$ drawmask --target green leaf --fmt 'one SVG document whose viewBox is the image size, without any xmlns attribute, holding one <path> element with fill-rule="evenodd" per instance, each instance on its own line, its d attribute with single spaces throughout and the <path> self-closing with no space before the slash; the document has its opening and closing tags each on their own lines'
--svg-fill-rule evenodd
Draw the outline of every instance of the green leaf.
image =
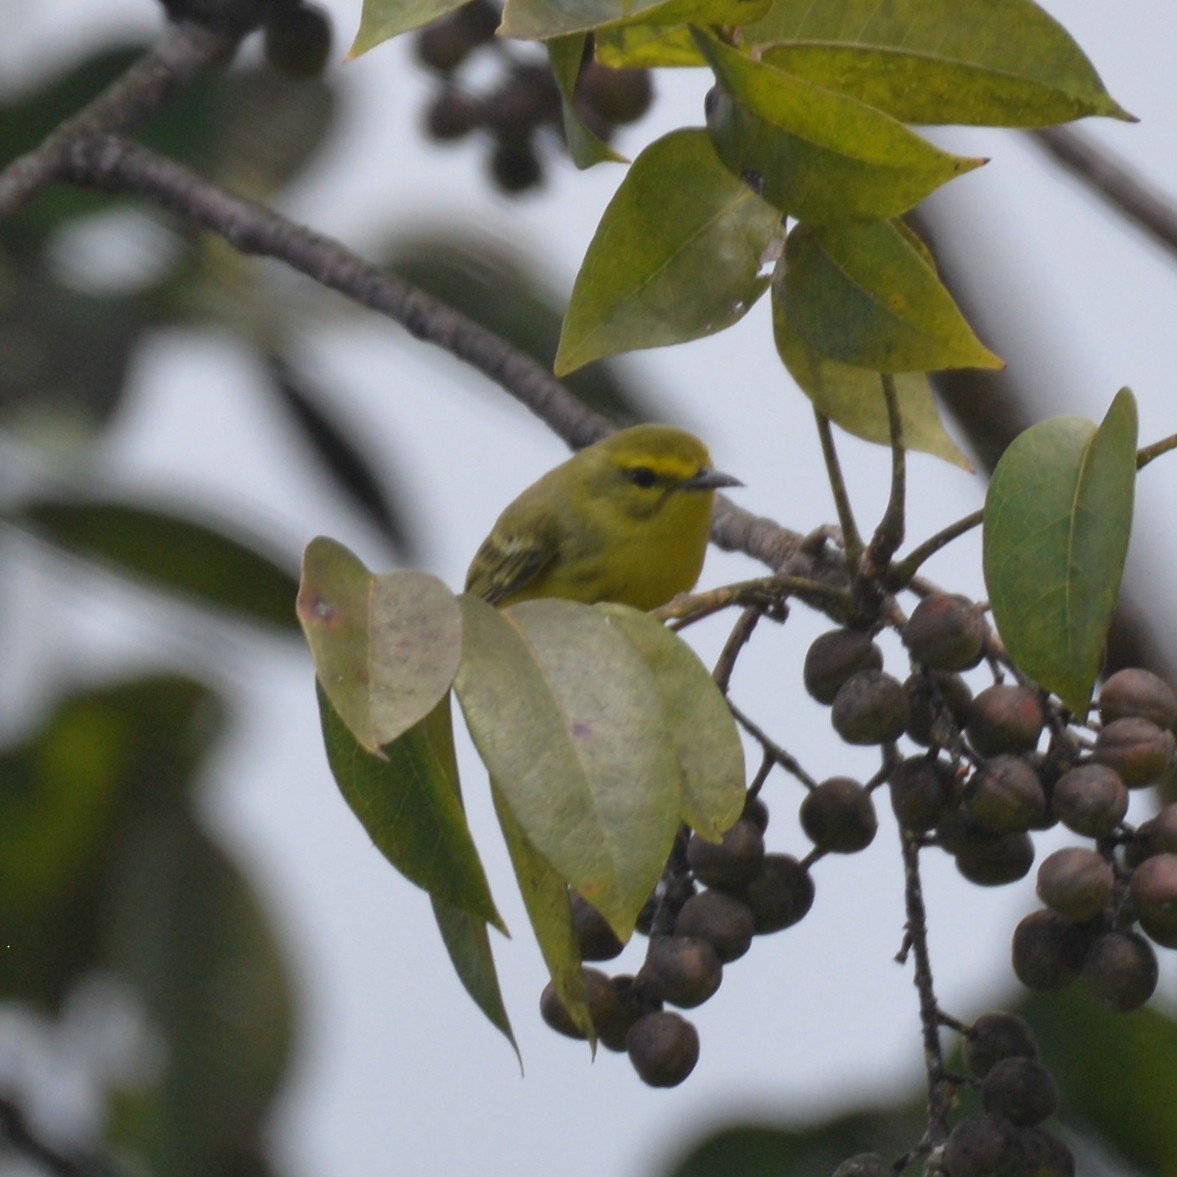
<svg viewBox="0 0 1177 1177">
<path fill-rule="evenodd" d="M 825 356 L 864 368 L 888 372 L 912 372 L 964 367 L 999 368 L 1004 363 L 980 343 L 938 277 L 902 231 L 889 221 L 831 226 L 796 225 L 787 238 L 784 276 L 780 286 L 782 309 L 800 338 Z"/>
<path fill-rule="evenodd" d="M 853 435 L 877 444 L 890 445 L 890 423 L 879 373 L 825 357 L 799 337 L 785 314 L 774 283 L 773 298 L 773 327 L 777 352 L 792 378 L 820 412 Z M 970 472 L 974 469 L 944 428 L 928 378 L 924 373 L 896 373 L 895 378 L 905 449 L 928 453 Z"/>
<path fill-rule="evenodd" d="M 746 43 L 759 47 L 787 41 L 764 52 L 765 59 L 820 86 L 848 94 L 901 120 L 923 124 L 956 123 L 1025 127 L 1042 126 L 1095 114 L 1132 119 L 1108 94 L 1090 61 L 1062 26 L 1030 0 L 897 0 L 881 6 L 876 0 L 778 0 L 763 20 L 745 28 Z"/>
<path fill-rule="evenodd" d="M 667 731 L 676 751 L 683 782 L 682 819 L 705 839 L 717 840 L 740 817 L 746 798 L 743 748 L 732 714 L 710 674 L 690 646 L 650 615 L 620 604 L 602 603 L 594 607 L 607 616 L 639 650 L 653 675 Z"/>
<path fill-rule="evenodd" d="M 440 580 L 420 571 L 400 571 L 374 576 L 346 547 L 326 537 L 316 537 L 305 550 L 297 611 L 314 659 L 318 678 L 338 715 L 364 750 L 379 756 L 381 748 L 406 732 L 431 712 L 451 687 L 461 654 L 461 618 L 454 595 Z"/>
<path fill-rule="evenodd" d="M 360 27 L 347 56 L 347 60 L 353 60 L 374 47 L 400 34 L 430 23 L 462 6 L 467 0 L 364 0 Z"/>
<path fill-rule="evenodd" d="M 577 168 L 585 169 L 601 162 L 625 162 L 624 157 L 615 152 L 584 123 L 576 112 L 573 99 L 587 37 L 584 32 L 551 39 L 547 45 L 551 67 L 561 94 L 564 131 L 569 154 Z"/>
<path fill-rule="evenodd" d="M 384 749 L 384 757 L 371 754 L 359 745 L 332 705 L 320 682 L 316 684 L 328 764 L 344 797 L 379 850 L 409 880 L 438 898 L 505 932 L 505 926 L 498 914 L 462 808 L 453 743 L 448 694 L 425 718 Z"/>
<path fill-rule="evenodd" d="M 90 559 L 105 563 L 159 588 L 175 591 L 200 603 L 228 610 L 253 623 L 289 628 L 293 627 L 297 582 L 281 565 L 256 549 L 209 526 L 156 509 L 111 501 L 45 500 L 26 502 L 13 513 L 17 522 L 31 525 L 37 533 L 55 544 Z"/>
<path fill-rule="evenodd" d="M 1008 447 L 995 469 L 986 500 L 983 535 L 984 574 L 997 628 L 1016 666 L 1046 689 L 1055 692 L 1078 717 L 1085 717 L 1105 645 L 1125 561 L 1132 518 L 1136 471 L 1137 414 L 1133 395 L 1126 388 L 1118 394 L 1099 428 L 1082 417 L 1059 417 L 1030 427 Z"/>
<path fill-rule="evenodd" d="M 658 881 L 673 842 L 682 802 L 682 782 L 675 748 L 666 731 L 660 698 L 647 664 L 631 642 L 600 612 L 575 602 L 545 599 L 526 602 L 501 612 L 468 595 L 463 595 L 464 640 L 462 664 L 454 685 L 476 747 L 527 840 L 564 880 L 600 911 L 623 941 L 629 937 L 640 909 Z"/>
<path fill-rule="evenodd" d="M 629 350 L 667 345 L 715 333 L 740 319 L 766 287 L 767 278 L 760 275 L 763 252 L 779 226 L 779 214 L 734 177 L 718 161 L 702 129 L 675 130 L 646 148 L 637 158 L 605 211 L 574 285 L 555 363 L 555 373 L 560 376 L 600 357 Z"/>
<path fill-rule="evenodd" d="M 596 1033 L 590 1014 L 578 943 L 573 923 L 569 891 L 564 879 L 536 849 L 516 819 L 510 806 L 492 777 L 492 797 L 523 900 L 544 961 L 556 992 L 575 1025 L 581 1029 L 595 1053 Z"/>
<path fill-rule="evenodd" d="M 487 1018 L 508 1040 L 519 1058 L 519 1051 L 503 1001 L 485 922 L 434 896 L 432 902 L 435 918 L 454 969 L 467 992 Z"/>
<path fill-rule="evenodd" d="M 612 27 L 594 32 L 594 59 L 605 66 L 616 69 L 645 69 L 667 67 L 696 67 L 706 64 L 694 41 L 688 27 L 663 27 L 638 24 Z"/>
<path fill-rule="evenodd" d="M 503 36 L 527 40 L 543 40 L 574 33 L 584 33 L 612 26 L 639 24 L 660 27 L 684 26 L 690 24 L 705 26 L 739 25 L 762 14 L 766 9 L 762 0 L 620 0 L 506 0 L 500 32 Z"/>
<path fill-rule="evenodd" d="M 696 32 L 695 40 L 714 70 L 721 88 L 708 95 L 707 124 L 716 152 L 733 174 L 751 185 L 764 199 L 788 215 L 812 223 L 893 218 L 913 207 L 939 186 L 985 162 L 945 153 L 889 116 L 855 100 L 804 81 Z"/>
</svg>

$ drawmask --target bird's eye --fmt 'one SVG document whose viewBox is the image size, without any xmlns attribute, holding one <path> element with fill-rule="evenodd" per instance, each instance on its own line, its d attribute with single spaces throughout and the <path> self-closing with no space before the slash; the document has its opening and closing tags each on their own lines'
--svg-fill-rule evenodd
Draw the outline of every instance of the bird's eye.
<svg viewBox="0 0 1177 1177">
<path fill-rule="evenodd" d="M 628 476 L 635 485 L 642 488 L 651 488 L 657 483 L 657 476 L 655 472 L 648 467 L 642 466 L 632 468 L 628 472 Z"/>
</svg>

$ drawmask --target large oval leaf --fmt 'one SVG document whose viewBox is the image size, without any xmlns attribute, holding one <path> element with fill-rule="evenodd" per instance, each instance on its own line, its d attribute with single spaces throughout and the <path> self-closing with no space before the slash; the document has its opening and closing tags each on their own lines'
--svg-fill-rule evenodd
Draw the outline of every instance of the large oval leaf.
<svg viewBox="0 0 1177 1177">
<path fill-rule="evenodd" d="M 215 527 L 162 510 L 129 503 L 89 500 L 43 499 L 24 503 L 15 513 L 15 518 L 60 547 L 110 566 L 152 585 L 193 599 L 196 603 L 225 609 L 249 621 L 292 629 L 297 584 L 293 576 L 277 561 Z"/>
<path fill-rule="evenodd" d="M 400 571 L 374 576 L 344 545 L 320 536 L 309 544 L 304 554 L 302 583 L 298 595 L 298 615 L 310 647 L 319 679 L 339 716 L 362 747 L 374 754 L 423 719 L 450 690 L 461 654 L 461 617 L 453 594 L 440 580 L 420 571 Z"/>
<path fill-rule="evenodd" d="M 778 0 L 766 16 L 744 30 L 747 43 L 760 46 L 789 42 L 765 51 L 765 59 L 819 85 L 848 94 L 899 119 L 920 124 L 957 123 L 1028 127 L 1048 125 L 1093 114 L 1132 119 L 1109 95 L 1090 61 L 1062 26 L 1030 0 L 894 0 L 882 6 L 875 0 Z"/>
<path fill-rule="evenodd" d="M 383 756 L 373 755 L 359 745 L 318 682 L 317 693 L 328 763 L 342 794 L 378 848 L 399 872 L 434 897 L 506 932 L 498 914 L 461 803 L 448 695 L 426 717 L 387 747 Z"/>
<path fill-rule="evenodd" d="M 638 156 L 604 213 L 574 285 L 554 367 L 559 376 L 600 357 L 625 351 L 677 343 L 717 332 L 739 319 L 764 290 L 768 279 L 760 275 L 764 250 L 779 226 L 779 214 L 728 172 L 716 157 L 704 130 L 676 130 L 652 144 Z"/>
<path fill-rule="evenodd" d="M 464 621 L 463 656 L 455 687 L 474 741 L 494 781 L 530 844 L 569 884 L 598 909 L 624 941 L 631 934 L 637 914 L 661 875 L 680 817 L 682 782 L 675 749 L 666 731 L 659 694 L 644 658 L 604 615 L 588 606 L 564 600 L 534 600 L 500 612 L 475 597 L 459 597 Z"/>
<path fill-rule="evenodd" d="M 886 372 L 911 372 L 963 367 L 1000 368 L 1004 363 L 981 344 L 922 253 L 899 226 L 889 221 L 831 226 L 797 224 L 787 237 L 784 276 L 779 288 L 783 310 L 799 336 L 825 356 L 861 367 Z"/>
<path fill-rule="evenodd" d="M 651 671 L 661 703 L 666 730 L 674 746 L 682 774 L 683 790 L 682 819 L 704 838 L 716 840 L 739 818 L 745 802 L 745 770 L 743 748 L 733 717 L 713 679 L 694 651 L 680 638 L 648 614 L 620 604 L 602 603 L 594 607 L 607 616 L 638 649 Z"/>
<path fill-rule="evenodd" d="M 1136 469 L 1137 414 L 1133 394 L 1122 389 L 1099 427 L 1081 417 L 1062 417 L 1043 422 L 1023 432 L 1004 453 L 995 470 L 986 499 L 983 536 L 984 575 L 997 627 L 1015 664 L 1040 685 L 1056 693 L 1077 716 L 1085 716 L 1103 652 L 1125 561 L 1132 517 Z"/>
<path fill-rule="evenodd" d="M 821 354 L 802 339 L 792 327 L 782 307 L 777 285 L 773 288 L 773 319 L 774 339 L 779 356 L 792 377 L 817 410 L 851 434 L 879 445 L 891 445 L 890 420 L 879 372 L 840 362 Z M 896 373 L 894 379 L 902 426 L 904 449 L 929 453 L 969 472 L 974 468 L 944 428 L 926 373 Z"/>
<path fill-rule="evenodd" d="M 939 186 L 985 161 L 947 154 L 882 112 L 850 98 L 793 76 L 697 32 L 695 40 L 713 68 L 721 88 L 709 95 L 707 124 L 717 153 L 733 174 L 751 184 L 764 199 L 783 212 L 806 222 L 889 219 L 909 210 Z"/>
</svg>

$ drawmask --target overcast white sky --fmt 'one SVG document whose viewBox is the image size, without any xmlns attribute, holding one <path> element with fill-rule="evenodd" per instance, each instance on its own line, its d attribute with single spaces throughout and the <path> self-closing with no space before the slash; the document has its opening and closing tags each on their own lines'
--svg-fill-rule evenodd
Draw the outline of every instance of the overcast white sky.
<svg viewBox="0 0 1177 1177">
<path fill-rule="evenodd" d="M 705 1127 L 733 1114 L 789 1119 L 893 1094 L 921 1073 L 916 1005 L 908 974 L 891 962 L 902 936 L 901 874 L 889 817 L 869 852 L 817 865 L 815 910 L 800 926 L 759 942 L 727 972 L 718 997 L 693 1014 L 703 1042 L 697 1073 L 672 1093 L 646 1089 L 621 1056 L 589 1052 L 547 1031 L 535 1008 L 544 976 L 496 839 L 477 761 L 465 757 L 468 799 L 498 899 L 517 940 L 497 947 L 502 982 L 527 1071 L 459 990 L 437 936 L 426 898 L 386 866 L 335 790 L 323 760 L 308 657 L 230 631 L 209 655 L 155 611 L 101 583 L 67 584 L 49 567 L 39 614 L 51 634 L 35 652 L 41 695 L 75 673 L 80 648 L 96 676 L 156 651 L 204 667 L 240 704 L 243 719 L 211 769 L 205 816 L 261 892 L 284 940 L 301 999 L 302 1042 L 272 1131 L 276 1155 L 291 1177 L 403 1173 L 648 1177 Z M 933 197 L 959 224 L 995 291 L 992 345 L 1015 365 L 1042 371 L 1053 403 L 1041 410 L 1101 416 L 1120 385 L 1137 391 L 1145 440 L 1177 429 L 1172 387 L 1177 270 L 1046 166 L 1016 134 L 951 130 L 940 140 L 994 161 Z M 424 84 L 396 44 L 334 69 L 350 103 L 343 130 L 286 210 L 363 251 L 396 230 L 472 228 L 494 234 L 541 266 L 555 290 L 565 292 L 621 170 L 558 168 L 542 193 L 513 201 L 494 196 L 482 179 L 482 148 L 431 149 L 417 133 Z M 426 565 L 454 586 L 501 504 L 563 455 L 560 442 L 484 380 L 376 319 L 307 327 L 306 357 L 396 469 L 429 538 Z M 252 518 L 296 547 L 327 531 L 375 561 L 375 547 L 300 470 L 231 341 L 169 337 L 143 353 L 133 374 L 133 402 L 104 460 L 137 487 L 190 491 Z M 804 531 L 832 518 L 806 404 L 785 378 L 772 349 L 766 302 L 735 329 L 714 339 L 632 358 L 628 368 L 674 416 L 706 437 L 718 466 L 747 482 L 737 501 Z M 1110 90 L 1143 123 L 1091 125 L 1091 132 L 1160 185 L 1177 193 L 1172 61 L 1177 12 L 1166 0 L 1112 6 L 1095 0 L 1047 3 L 1091 56 Z M 966 1019 L 1013 989 L 1005 951 L 1014 922 L 1034 905 L 1031 882 L 982 893 L 960 882 L 946 859 L 928 856 L 933 949 L 944 1006 Z M 822 624 L 798 612 L 785 628 L 757 642 L 735 677 L 735 696 L 818 776 L 870 770 L 871 756 L 841 746 L 800 686 L 800 655 Z M 0 85 L 12 85 L 46 57 L 66 60 L 99 29 L 149 32 L 158 18 L 152 0 L 0 0 Z M 911 536 L 919 539 L 982 503 L 983 481 L 918 455 L 911 460 Z M 663 129 L 700 121 L 705 75 L 688 70 L 663 83 L 655 113 L 622 143 L 632 153 Z M 1134 550 L 1166 547 L 1174 473 L 1150 469 L 1140 482 L 1141 515 Z M 850 442 L 843 452 L 866 519 L 887 482 L 885 454 Z M 932 574 L 954 589 L 982 596 L 975 537 L 938 561 Z M 771 848 L 803 853 L 789 782 L 773 778 Z M 341 56 L 359 20 L 359 0 L 330 0 Z M 705 585 L 752 574 L 748 560 L 712 554 Z M 696 646 L 709 660 L 724 638 L 723 623 L 699 631 Z"/>
</svg>

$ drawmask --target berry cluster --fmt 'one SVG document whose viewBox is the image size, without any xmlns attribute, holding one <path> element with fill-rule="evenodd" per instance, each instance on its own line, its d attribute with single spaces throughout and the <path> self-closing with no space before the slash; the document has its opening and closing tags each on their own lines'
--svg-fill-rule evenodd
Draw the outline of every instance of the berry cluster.
<svg viewBox="0 0 1177 1177">
<path fill-rule="evenodd" d="M 905 843 L 916 854 L 936 847 L 952 857 L 962 876 L 977 885 L 996 886 L 1026 877 L 1035 863 L 1034 833 L 1060 825 L 1087 842 L 1050 853 L 1038 868 L 1037 891 L 1045 907 L 1022 920 L 1013 937 L 1013 967 L 1021 981 L 1035 991 L 1056 990 L 1082 975 L 1098 998 L 1114 1009 L 1134 1009 L 1150 997 L 1158 980 L 1154 945 L 1177 948 L 1177 803 L 1136 827 L 1126 822 L 1131 791 L 1167 783 L 1174 776 L 1177 694 L 1146 669 L 1124 669 L 1105 680 L 1092 718 L 1073 716 L 1053 697 L 1015 676 L 981 606 L 945 592 L 923 596 L 907 619 L 894 609 L 885 623 L 896 628 L 911 665 L 904 679 L 888 673 L 877 637 L 881 628 L 841 627 L 818 636 L 806 653 L 802 677 L 809 695 L 828 708 L 832 727 L 845 744 L 880 748 L 880 767 L 865 783 L 844 775 L 817 782 L 733 707 L 737 718 L 764 749 L 764 762 L 750 788 L 744 814 L 717 845 L 684 831 L 638 927 L 650 937 L 645 960 L 636 974 L 610 977 L 596 969 L 585 969 L 594 1026 L 606 1048 L 626 1051 L 641 1078 L 656 1087 L 682 1083 L 699 1059 L 699 1034 L 680 1013 L 708 1000 L 720 987 L 724 966 L 746 954 L 754 937 L 787 928 L 805 916 L 814 901 L 813 867 L 823 856 L 865 850 L 877 833 L 876 792 L 885 789 Z M 945 1076 L 945 1083 L 977 1090 L 982 1112 L 959 1121 L 936 1147 L 938 1171 L 956 1177 L 1005 1172 L 1065 1177 L 1075 1171 L 1068 1148 L 1043 1126 L 1059 1098 L 1026 1024 L 1009 1013 L 988 1013 L 967 1028 L 940 1012 L 937 1025 L 960 1029 L 966 1076 Z M 765 851 L 768 810 L 760 790 L 773 767 L 782 767 L 802 782 L 799 823 L 813 846 L 803 858 Z M 574 896 L 574 916 L 585 961 L 609 960 L 623 947 L 593 908 Z M 837 1177 L 877 1177 L 896 1168 L 873 1154 L 861 1154 L 838 1168 Z M 549 986 L 540 1002 L 543 1016 L 555 1029 L 581 1037 Z M 976 692 L 965 675 L 988 672 Z"/>
<path fill-rule="evenodd" d="M 558 142 L 564 134 L 562 98 L 545 57 L 524 58 L 519 49 L 494 38 L 501 14 L 493 0 L 472 0 L 418 32 L 415 47 L 418 60 L 441 80 L 441 87 L 426 109 L 425 124 L 428 135 L 438 142 L 456 141 L 479 129 L 491 138 L 490 173 L 502 192 L 521 193 L 542 183 L 541 133 L 546 130 Z M 639 120 L 652 102 L 652 89 L 648 71 L 605 68 L 587 56 L 580 71 L 574 96 L 575 115 L 606 143 L 617 126 Z M 500 75 L 475 93 L 458 75 L 477 56 L 495 55 Z"/>
</svg>

